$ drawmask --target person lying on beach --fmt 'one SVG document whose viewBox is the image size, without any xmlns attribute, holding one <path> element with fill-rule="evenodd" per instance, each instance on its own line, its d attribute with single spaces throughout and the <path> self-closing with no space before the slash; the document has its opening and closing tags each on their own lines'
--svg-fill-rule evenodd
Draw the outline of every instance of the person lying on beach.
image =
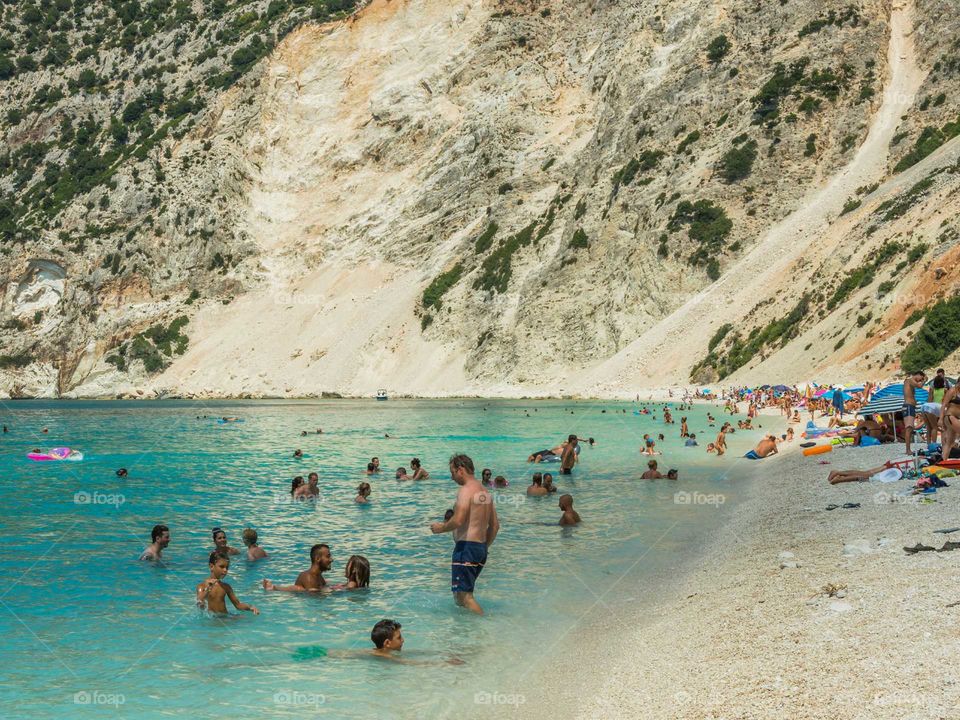
<svg viewBox="0 0 960 720">
<path fill-rule="evenodd" d="M 415 480 L 425 480 L 429 478 L 429 473 L 422 468 L 420 460 L 417 458 L 412 458 L 410 464 L 413 473 L 410 479 Z"/>
<path fill-rule="evenodd" d="M 484 468 L 481 473 L 481 484 L 488 487 L 492 485 L 492 471 L 488 468 Z"/>
<path fill-rule="evenodd" d="M 573 500 L 572 496 L 568 494 L 564 494 L 559 499 L 559 507 L 564 512 L 559 522 L 561 526 L 575 525 L 581 523 L 581 518 L 577 512 L 573 509 Z"/>
<path fill-rule="evenodd" d="M 311 591 L 319 591 L 327 585 L 322 573 L 328 571 L 332 567 L 333 561 L 328 545 L 320 543 L 313 546 L 310 551 L 311 565 L 309 569 L 300 573 L 293 585 L 283 586 L 277 586 L 268 579 L 264 578 L 262 584 L 265 590 L 272 591 L 300 592 Z"/>
<path fill-rule="evenodd" d="M 886 463 L 877 467 L 865 470 L 834 470 L 829 473 L 827 481 L 831 484 L 838 484 L 850 482 L 865 482 L 871 477 L 892 467 L 890 464 Z"/>
<path fill-rule="evenodd" d="M 405 467 L 398 467 L 395 473 L 395 480 L 411 480 L 412 478 L 408 475 Z"/>
<path fill-rule="evenodd" d="M 262 548 L 258 546 L 258 534 L 255 529 L 248 528 L 243 531 L 242 535 L 242 539 L 247 548 L 247 557 L 248 561 L 255 561 L 267 557 L 267 553 Z"/>
<path fill-rule="evenodd" d="M 345 573 L 346 583 L 336 585 L 329 588 L 332 590 L 349 590 L 368 587 L 370 575 L 370 565 L 368 560 L 364 556 L 354 555 L 349 558 L 345 568 Z"/>
<path fill-rule="evenodd" d="M 235 555 L 240 553 L 239 550 L 228 545 L 226 535 L 222 528 L 217 527 L 212 529 L 212 537 L 215 544 L 215 550 L 220 550 L 229 555 Z"/>
<path fill-rule="evenodd" d="M 308 476 L 308 480 L 307 484 L 300 485 L 294 493 L 294 499 L 301 500 L 315 499 L 315 498 L 319 497 L 318 478 L 318 474 L 315 472 L 311 472 Z"/>
<path fill-rule="evenodd" d="M 354 502 L 363 504 L 369 502 L 369 497 L 371 493 L 371 485 L 367 482 L 363 482 L 358 485 L 357 491 L 357 495 Z"/>
<path fill-rule="evenodd" d="M 541 472 L 533 473 L 531 485 L 527 487 L 526 494 L 529 496 L 544 496 L 548 494 L 548 491 L 543 486 L 543 480 Z"/>
<path fill-rule="evenodd" d="M 151 534 L 151 543 L 143 552 L 139 558 L 142 561 L 161 561 L 162 551 L 169 545 L 170 539 L 169 529 L 166 525 L 158 524 L 153 527 Z"/>
<path fill-rule="evenodd" d="M 746 453 L 745 457 L 752 460 L 763 459 L 777 453 L 777 439 L 772 435 L 768 435 L 758 442 L 756 448 Z"/>
<path fill-rule="evenodd" d="M 239 601 L 231 586 L 223 581 L 229 570 L 230 560 L 228 555 L 222 551 L 216 550 L 209 555 L 210 577 L 204 581 L 198 584 L 196 600 L 198 607 L 213 613 L 223 614 L 227 613 L 225 601 L 228 597 L 236 609 L 251 612 L 255 615 L 259 615 L 259 611 L 255 606 Z"/>
<path fill-rule="evenodd" d="M 651 480 L 656 479 L 662 479 L 663 475 L 658 470 L 658 464 L 656 460 L 651 460 L 647 462 L 648 469 L 641 475 L 641 479 Z"/>
</svg>

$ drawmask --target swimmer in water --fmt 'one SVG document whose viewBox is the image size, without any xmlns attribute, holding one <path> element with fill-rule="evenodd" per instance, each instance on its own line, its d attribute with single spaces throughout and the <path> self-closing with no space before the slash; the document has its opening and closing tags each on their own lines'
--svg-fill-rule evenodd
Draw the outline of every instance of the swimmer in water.
<svg viewBox="0 0 960 720">
<path fill-rule="evenodd" d="M 319 497 L 318 478 L 318 474 L 315 472 L 311 472 L 308 476 L 308 483 L 298 487 L 294 494 L 294 499 L 301 500 L 315 499 L 315 498 Z"/>
<path fill-rule="evenodd" d="M 214 550 L 209 557 L 209 562 L 211 577 L 197 585 L 197 606 L 213 613 L 227 614 L 225 601 L 228 597 L 236 609 L 251 612 L 255 615 L 259 615 L 259 610 L 254 606 L 239 601 L 230 585 L 222 581 L 229 572 L 230 559 L 227 554 L 219 550 Z"/>
<path fill-rule="evenodd" d="M 422 468 L 420 460 L 417 458 L 413 458 L 410 463 L 410 466 L 413 471 L 412 480 L 425 480 L 429 478 L 429 473 Z"/>
<path fill-rule="evenodd" d="M 499 476 L 499 475 L 494 478 L 494 488 L 505 488 L 509 486 L 509 482 L 507 480 L 504 476 Z"/>
<path fill-rule="evenodd" d="M 492 482 L 492 471 L 488 468 L 483 468 L 481 475 L 481 484 L 485 486 L 491 486 Z"/>
<path fill-rule="evenodd" d="M 658 462 L 655 460 L 651 460 L 647 462 L 648 468 L 641 476 L 641 479 L 651 480 L 662 479 L 663 475 L 658 470 Z"/>
<path fill-rule="evenodd" d="M 369 497 L 372 491 L 371 486 L 368 482 L 363 482 L 358 485 L 357 492 L 357 496 L 354 498 L 356 503 L 364 504 L 369 502 Z"/>
<path fill-rule="evenodd" d="M 371 639 L 375 647 L 373 654 L 377 656 L 392 660 L 400 660 L 395 654 L 401 652 L 404 642 L 400 623 L 393 620 L 383 619 L 375 624 L 371 632 Z"/>
<path fill-rule="evenodd" d="M 265 578 L 262 582 L 264 589 L 270 591 L 302 592 L 311 591 L 319 591 L 327 585 L 322 573 L 331 570 L 333 561 L 328 544 L 316 544 L 311 548 L 310 555 L 311 565 L 309 569 L 300 573 L 293 585 L 285 586 L 274 585 L 271 581 Z"/>
<path fill-rule="evenodd" d="M 568 494 L 564 494 L 559 499 L 559 507 L 564 512 L 559 522 L 560 526 L 567 526 L 579 524 L 581 522 L 581 518 L 577 512 L 573 509 L 573 500 L 572 496 Z"/>
<path fill-rule="evenodd" d="M 533 497 L 544 496 L 548 494 L 548 492 L 543 486 L 543 478 L 541 473 L 538 472 L 533 474 L 531 485 L 526 489 L 526 494 Z"/>
<path fill-rule="evenodd" d="M 128 476 L 128 472 L 126 468 L 121 468 L 116 471 L 116 476 L 119 477 L 124 478 Z"/>
<path fill-rule="evenodd" d="M 379 457 L 371 457 L 371 463 L 374 467 L 374 473 L 380 473 L 380 462 Z"/>
<path fill-rule="evenodd" d="M 296 497 L 296 490 L 304 484 L 304 480 L 302 476 L 296 476 L 292 481 L 290 493 L 292 497 Z"/>
<path fill-rule="evenodd" d="M 258 534 L 256 530 L 247 527 L 242 534 L 242 539 L 247 548 L 247 557 L 248 561 L 254 561 L 266 558 L 267 554 L 258 544 Z"/>
<path fill-rule="evenodd" d="M 372 462 L 368 463 L 364 472 L 364 475 L 369 476 L 376 474 L 377 470 L 375 464 Z"/>
<path fill-rule="evenodd" d="M 142 561 L 161 561 L 162 551 L 169 545 L 170 539 L 170 534 L 169 529 L 166 525 L 158 524 L 153 527 L 151 534 L 151 544 L 144 550 L 139 559 Z"/>
<path fill-rule="evenodd" d="M 363 556 L 354 555 L 349 558 L 345 568 L 345 577 L 348 582 L 331 587 L 332 590 L 348 590 L 369 587 L 370 569 L 369 561 Z"/>
<path fill-rule="evenodd" d="M 299 449 L 294 450 L 293 457 L 299 459 L 303 457 L 303 455 L 302 450 L 298 448 Z"/>
<path fill-rule="evenodd" d="M 238 549 L 228 546 L 226 535 L 222 528 L 217 527 L 212 529 L 212 537 L 215 544 L 215 550 L 219 550 L 224 552 L 229 555 L 235 555 L 241 553 Z"/>
<path fill-rule="evenodd" d="M 405 467 L 398 467 L 395 473 L 395 480 L 411 480 L 412 478 L 408 475 Z"/>
</svg>

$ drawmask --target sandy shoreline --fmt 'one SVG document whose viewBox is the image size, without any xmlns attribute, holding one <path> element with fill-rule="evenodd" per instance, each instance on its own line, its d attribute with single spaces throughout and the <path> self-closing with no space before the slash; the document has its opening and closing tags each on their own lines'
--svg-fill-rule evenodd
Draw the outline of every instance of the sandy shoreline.
<svg viewBox="0 0 960 720">
<path fill-rule="evenodd" d="M 890 502 L 890 495 L 911 485 L 907 479 L 891 485 L 860 483 L 831 486 L 824 480 L 831 469 L 871 467 L 903 454 L 903 445 L 837 450 L 825 456 L 803 458 L 795 444 L 791 451 L 756 465 L 752 496 L 738 506 L 717 539 L 649 605 L 620 607 L 570 634 L 557 655 L 574 658 L 577 662 L 559 666 L 543 687 L 533 691 L 517 717 L 732 718 L 960 718 L 960 685 L 952 678 L 960 607 L 946 607 L 960 599 L 960 585 L 955 574 L 960 552 L 906 554 L 901 547 L 919 542 L 937 547 L 960 534 L 934 534 L 933 530 L 958 526 L 956 487 L 940 489 L 932 503 Z M 862 503 L 860 508 L 825 511 L 827 504 Z M 781 568 L 781 552 L 789 552 L 798 567 Z M 828 584 L 846 588 L 832 598 L 821 590 Z"/>
</svg>

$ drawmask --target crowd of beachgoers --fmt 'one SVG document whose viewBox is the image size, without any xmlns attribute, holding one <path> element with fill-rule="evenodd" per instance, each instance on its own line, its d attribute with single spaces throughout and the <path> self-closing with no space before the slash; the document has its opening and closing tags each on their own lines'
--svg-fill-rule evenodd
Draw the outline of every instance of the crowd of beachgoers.
<svg viewBox="0 0 960 720">
<path fill-rule="evenodd" d="M 777 454 L 782 443 L 797 443 L 805 455 L 819 456 L 838 448 L 905 442 L 905 458 L 872 468 L 831 471 L 827 479 L 833 484 L 858 481 L 894 482 L 908 476 L 917 480 L 910 493 L 932 493 L 960 468 L 955 442 L 960 436 L 960 388 L 941 370 L 929 381 L 923 373 L 911 373 L 902 384 L 882 387 L 870 382 L 857 386 L 786 385 L 727 388 L 717 393 L 709 389 L 685 390 L 676 401 L 671 390 L 668 402 L 640 403 L 632 412 L 663 423 L 665 432 L 678 433 L 684 448 L 701 447 L 696 434 L 689 429 L 687 412 L 699 401 L 713 404 L 717 413 L 730 416 L 722 422 L 709 410 L 706 417 L 711 436 L 704 451 L 722 458 L 727 452 L 727 434 L 762 429 L 760 414 L 779 411 L 787 430 L 779 434 L 766 433 L 744 457 L 757 461 Z M 477 475 L 472 458 L 459 453 L 450 457 L 448 469 L 458 491 L 454 504 L 443 519 L 429 524 L 432 533 L 452 533 L 455 544 L 451 562 L 451 588 L 456 604 L 475 613 L 483 614 L 473 592 L 500 528 L 495 493 L 509 487 L 509 480 L 486 467 Z M 245 551 L 230 546 L 224 528 L 213 528 L 208 577 L 196 586 L 197 607 L 214 614 L 227 613 L 227 599 L 236 609 L 259 614 L 257 607 L 239 600 L 231 586 L 225 582 L 232 557 L 243 554 L 249 563 L 268 557 L 253 527 L 241 531 Z M 582 522 L 570 494 L 558 492 L 553 472 L 542 471 L 555 463 L 558 477 L 574 474 L 584 447 L 593 447 L 597 441 L 571 433 L 565 440 L 529 453 L 526 460 L 535 467 L 525 494 L 531 498 L 558 494 L 561 526 L 575 526 Z M 330 584 L 323 576 L 334 565 L 329 546 L 321 542 L 310 547 L 309 566 L 289 585 L 262 580 L 265 592 L 335 592 L 368 588 L 372 566 L 366 556 L 352 555 L 345 564 L 344 583 Z M 658 442 L 665 441 L 665 433 L 644 434 L 638 452 L 649 459 L 641 480 L 679 480 L 680 469 L 660 469 Z M 375 654 L 395 659 L 403 643 L 399 622 L 385 619 L 377 623 L 371 634 Z M 319 474 L 293 477 L 289 490 L 292 501 L 312 502 L 320 497 Z M 161 563 L 170 541 L 170 528 L 157 523 L 140 560 Z M 362 472 L 364 479 L 356 488 L 356 504 L 370 503 L 374 491 L 370 480 L 382 477 L 379 457 L 373 457 Z M 395 481 L 424 481 L 431 476 L 416 457 L 393 473 Z M 82 454 L 65 447 L 45 452 L 35 448 L 29 455 L 32 460 L 82 459 Z M 243 422 L 239 417 L 218 418 L 217 423 Z M 116 475 L 127 477 L 127 468 L 120 468 Z M 299 448 L 293 457 L 303 458 Z"/>
</svg>

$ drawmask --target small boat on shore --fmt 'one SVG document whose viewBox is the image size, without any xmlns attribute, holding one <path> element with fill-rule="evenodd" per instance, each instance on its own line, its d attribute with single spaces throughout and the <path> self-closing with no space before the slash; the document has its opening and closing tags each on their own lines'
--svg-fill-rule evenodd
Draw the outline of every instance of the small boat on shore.
<svg viewBox="0 0 960 720">
<path fill-rule="evenodd" d="M 376 394 L 376 401 L 384 401 L 388 400 L 388 395 L 386 389 L 379 389 Z"/>
</svg>

